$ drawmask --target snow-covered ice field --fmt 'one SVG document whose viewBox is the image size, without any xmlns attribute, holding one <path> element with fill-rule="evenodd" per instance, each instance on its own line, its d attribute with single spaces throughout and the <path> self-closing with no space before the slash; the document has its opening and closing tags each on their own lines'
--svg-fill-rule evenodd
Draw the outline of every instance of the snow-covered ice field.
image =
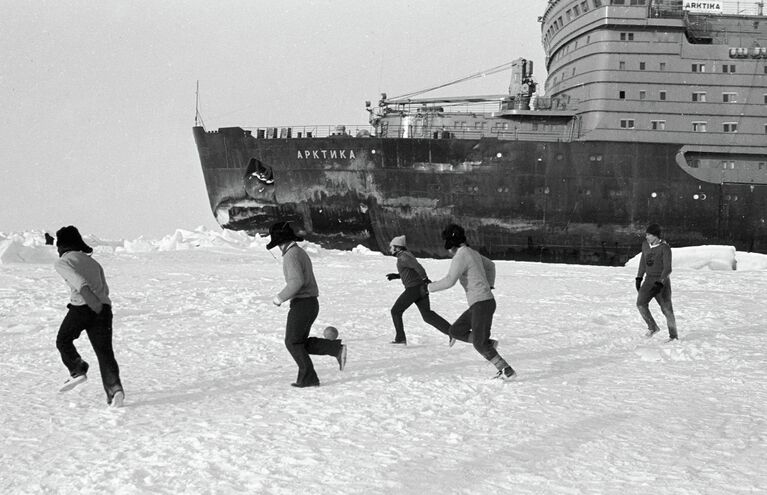
<svg viewBox="0 0 767 495">
<path fill-rule="evenodd" d="M 496 370 L 465 343 L 448 349 L 447 339 L 421 321 L 415 306 L 404 315 L 409 346 L 393 346 L 389 308 L 403 288 L 399 281 L 387 282 L 385 274 L 394 271 L 394 258 L 360 249 L 350 252 L 330 251 L 306 243 L 320 287 L 320 314 L 312 333 L 334 324 L 349 348 L 347 370 L 340 372 L 334 357 L 313 357 L 322 385 L 315 389 L 293 389 L 296 367 L 282 343 L 287 307 L 275 307 L 270 300 L 284 284 L 278 250 L 265 251 L 265 239 L 202 230 L 180 231 L 159 241 L 104 242 L 87 238 L 106 272 L 114 304 L 114 344 L 127 397 L 124 409 L 107 409 L 94 354 L 85 334 L 76 343 L 91 367 L 89 382 L 69 393 L 56 392 L 67 376 L 55 347 L 55 336 L 64 313 L 69 290 L 53 269 L 54 248 L 42 246 L 34 233 L 0 236 L 0 494 L 94 493 L 403 494 L 594 494 L 731 494 L 764 493 L 767 488 L 767 343 L 765 257 L 716 247 L 674 251 L 673 295 L 681 342 L 664 345 L 665 329 L 650 341 L 643 338 L 645 329 L 635 306 L 634 268 L 497 262 L 495 337 L 500 341 L 499 351 L 520 374 L 516 383 L 491 380 Z M 467 307 L 459 285 L 431 296 L 432 307 L 451 321 Z M 446 273 L 450 260 L 421 260 L 434 281 Z M 737 258 L 738 271 L 729 270 L 729 256 Z M 652 305 L 659 323 L 665 322 L 656 303 Z"/>
</svg>

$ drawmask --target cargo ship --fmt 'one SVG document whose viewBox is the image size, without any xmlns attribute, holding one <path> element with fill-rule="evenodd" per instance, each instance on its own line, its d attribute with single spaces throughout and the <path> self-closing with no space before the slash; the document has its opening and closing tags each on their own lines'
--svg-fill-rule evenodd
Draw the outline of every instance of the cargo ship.
<svg viewBox="0 0 767 495">
<path fill-rule="evenodd" d="M 645 224 L 659 223 L 672 246 L 727 244 L 746 251 L 767 253 L 767 23 L 762 2 L 700 2 L 672 0 L 550 0 L 539 20 L 547 75 L 543 91 L 538 91 L 531 61 L 521 57 L 505 65 L 510 70 L 510 86 L 500 94 L 465 97 L 427 97 L 417 94 L 380 98 L 377 104 L 365 103 L 370 125 L 359 128 L 340 126 L 227 127 L 208 131 L 197 121 L 193 129 L 212 211 L 221 227 L 264 234 L 276 219 L 290 219 L 305 232 L 306 238 L 327 247 L 350 248 L 361 244 L 386 253 L 390 238 L 406 233 L 409 247 L 418 257 L 446 257 L 439 232 L 451 221 L 465 226 L 469 243 L 491 258 L 612 265 L 622 264 L 639 251 Z"/>
</svg>

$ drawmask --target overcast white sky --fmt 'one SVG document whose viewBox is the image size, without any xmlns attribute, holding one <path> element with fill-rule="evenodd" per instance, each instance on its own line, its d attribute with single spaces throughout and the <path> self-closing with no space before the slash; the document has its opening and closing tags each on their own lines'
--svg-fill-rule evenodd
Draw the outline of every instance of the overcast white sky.
<svg viewBox="0 0 767 495">
<path fill-rule="evenodd" d="M 0 231 L 53 230 L 70 223 L 79 226 L 83 232 L 106 238 L 158 237 L 177 228 L 214 227 L 193 138 L 196 81 L 200 81 L 201 113 L 208 129 L 234 125 L 251 126 L 366 124 L 365 100 L 377 101 L 382 91 L 392 96 L 441 84 L 524 56 L 535 61 L 535 74 L 541 86 L 545 78 L 538 17 L 543 14 L 546 0 L 418 1 L 390 0 L 375 2 L 355 0 L 292 1 L 71 1 L 67 0 L 24 2 L 0 0 L 0 158 L 4 170 L 0 185 Z M 509 72 L 451 89 L 453 94 L 503 93 L 508 89 Z"/>
</svg>

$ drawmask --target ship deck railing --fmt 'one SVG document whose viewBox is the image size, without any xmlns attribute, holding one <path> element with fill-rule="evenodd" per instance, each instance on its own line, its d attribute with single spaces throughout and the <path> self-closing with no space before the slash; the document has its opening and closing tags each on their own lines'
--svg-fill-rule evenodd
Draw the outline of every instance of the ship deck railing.
<svg viewBox="0 0 767 495">
<path fill-rule="evenodd" d="M 310 126 L 260 127 L 248 127 L 243 129 L 258 139 L 301 139 L 324 138 L 387 138 L 410 139 L 471 139 L 494 138 L 506 141 L 570 141 L 569 135 L 560 130 L 529 130 L 513 128 L 505 129 L 500 127 L 487 129 L 428 127 L 422 126 L 394 126 L 390 125 L 379 128 L 368 125 L 314 125 Z"/>
</svg>

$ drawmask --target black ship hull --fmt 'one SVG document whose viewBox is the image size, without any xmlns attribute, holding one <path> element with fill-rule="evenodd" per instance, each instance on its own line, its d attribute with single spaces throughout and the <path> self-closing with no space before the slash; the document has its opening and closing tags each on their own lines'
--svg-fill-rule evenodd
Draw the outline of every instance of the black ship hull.
<svg viewBox="0 0 767 495">
<path fill-rule="evenodd" d="M 622 264 L 639 251 L 644 226 L 652 221 L 664 225 L 664 236 L 675 246 L 728 243 L 740 250 L 767 252 L 767 186 L 758 184 L 716 183 L 696 178 L 680 164 L 680 145 L 664 143 L 574 142 L 547 142 L 482 139 L 415 139 L 335 136 L 324 138 L 263 139 L 239 128 L 223 128 L 213 133 L 196 126 L 194 132 L 212 210 L 221 227 L 265 234 L 270 224 L 279 219 L 295 220 L 306 232 L 306 238 L 326 247 L 349 248 L 360 245 L 385 252 L 392 236 L 407 234 L 408 246 L 419 257 L 446 257 L 439 234 L 445 225 L 454 221 L 466 227 L 470 244 L 492 258 L 611 265 Z"/>
</svg>

